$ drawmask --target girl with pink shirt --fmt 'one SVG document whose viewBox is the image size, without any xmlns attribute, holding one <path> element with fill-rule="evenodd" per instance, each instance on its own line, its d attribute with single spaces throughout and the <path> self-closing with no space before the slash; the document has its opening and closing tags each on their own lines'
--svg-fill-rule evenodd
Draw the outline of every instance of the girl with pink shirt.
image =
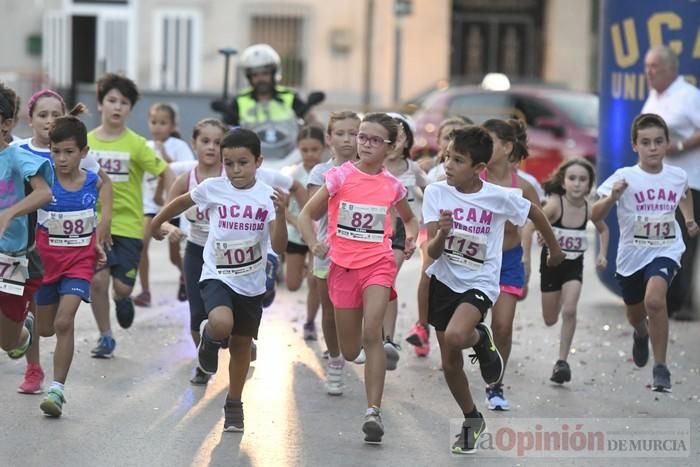
<svg viewBox="0 0 700 467">
<path fill-rule="evenodd" d="M 298 220 L 303 238 L 313 251 L 317 241 L 312 222 L 328 212 L 328 231 L 330 266 L 328 280 L 329 296 L 335 308 L 338 338 L 342 354 L 346 360 L 353 361 L 363 347 L 366 354 L 365 382 L 368 405 L 362 430 L 365 434 L 365 443 L 380 444 L 384 433 L 380 410 L 386 367 L 382 335 L 382 325 L 389 300 L 396 296 L 393 286 L 396 270 L 391 247 L 392 224 L 389 210 L 394 207 L 405 224 L 406 230 L 405 255 L 409 258 L 415 249 L 418 225 L 407 200 L 407 191 L 401 182 L 383 168 L 384 161 L 395 145 L 398 133 L 398 124 L 392 117 L 381 113 L 371 113 L 362 120 L 357 138 L 359 160 L 330 169 L 326 174 L 325 183 L 308 202 L 300 214 Z"/>
</svg>

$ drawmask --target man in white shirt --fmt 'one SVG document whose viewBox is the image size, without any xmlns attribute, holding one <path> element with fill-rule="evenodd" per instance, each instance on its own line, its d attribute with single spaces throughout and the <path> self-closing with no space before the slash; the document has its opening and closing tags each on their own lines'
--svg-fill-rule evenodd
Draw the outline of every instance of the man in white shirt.
<svg viewBox="0 0 700 467">
<path fill-rule="evenodd" d="M 679 64 L 678 57 L 669 47 L 659 46 L 649 50 L 645 57 L 645 73 L 650 90 L 649 95 L 642 109 L 642 113 L 654 113 L 660 115 L 668 125 L 670 133 L 670 142 L 665 163 L 683 168 L 688 174 L 689 185 L 693 198 L 696 218 L 700 218 L 700 89 L 687 82 L 679 73 Z M 668 311 L 676 320 L 694 320 L 698 318 L 693 306 L 693 294 L 694 270 L 698 239 L 689 237 L 683 223 L 680 222 L 686 249 L 682 259 L 682 268 L 669 289 L 667 297 Z"/>
</svg>

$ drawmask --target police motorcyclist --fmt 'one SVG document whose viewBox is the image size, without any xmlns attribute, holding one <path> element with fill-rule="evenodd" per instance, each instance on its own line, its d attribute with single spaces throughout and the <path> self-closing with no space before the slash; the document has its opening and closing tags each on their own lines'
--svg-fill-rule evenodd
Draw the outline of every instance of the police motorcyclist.
<svg viewBox="0 0 700 467">
<path fill-rule="evenodd" d="M 269 44 L 255 44 L 244 50 L 239 61 L 249 82 L 250 86 L 244 89 L 230 101 L 222 106 L 220 101 L 214 108 L 222 111 L 224 122 L 230 125 L 237 125 L 255 131 L 260 137 L 266 157 L 282 158 L 294 149 L 299 121 L 308 113 L 309 107 L 294 90 L 277 84 L 281 78 L 281 61 L 276 51 Z"/>
</svg>

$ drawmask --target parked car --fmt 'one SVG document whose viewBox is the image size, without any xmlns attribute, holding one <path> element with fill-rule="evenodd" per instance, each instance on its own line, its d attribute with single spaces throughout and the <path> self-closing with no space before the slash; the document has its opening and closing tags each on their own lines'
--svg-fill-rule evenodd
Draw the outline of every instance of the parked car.
<svg viewBox="0 0 700 467">
<path fill-rule="evenodd" d="M 490 118 L 521 118 L 527 122 L 529 157 L 524 161 L 521 168 L 534 176 L 542 183 L 564 160 L 581 155 L 594 163 L 597 157 L 598 107 L 598 97 L 594 94 L 534 86 L 514 86 L 506 91 L 489 91 L 477 86 L 459 86 L 436 91 L 423 101 L 421 109 L 414 114 L 416 132 L 413 152 L 416 157 L 426 153 L 437 153 L 437 132 L 441 121 L 450 116 L 465 115 L 478 124 Z"/>
</svg>

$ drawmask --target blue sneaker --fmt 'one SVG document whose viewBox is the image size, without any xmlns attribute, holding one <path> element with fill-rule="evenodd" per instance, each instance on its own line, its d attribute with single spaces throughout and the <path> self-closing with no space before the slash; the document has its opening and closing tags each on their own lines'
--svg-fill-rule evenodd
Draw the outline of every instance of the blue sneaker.
<svg viewBox="0 0 700 467">
<path fill-rule="evenodd" d="M 486 400 L 487 406 L 489 410 L 500 411 L 509 411 L 510 407 L 509 403 L 506 399 L 503 392 L 503 384 L 494 384 L 486 387 Z"/>
<path fill-rule="evenodd" d="M 277 272 L 279 267 L 279 262 L 277 257 L 271 254 L 267 254 L 266 275 L 266 291 L 262 300 L 262 304 L 263 308 L 267 308 L 273 303 L 276 293 L 275 289 Z"/>
<path fill-rule="evenodd" d="M 114 350 L 116 346 L 116 342 L 114 338 L 109 336 L 101 336 L 98 340 L 97 346 L 91 350 L 92 356 L 94 358 L 98 358 L 105 359 L 112 358 Z"/>
</svg>

